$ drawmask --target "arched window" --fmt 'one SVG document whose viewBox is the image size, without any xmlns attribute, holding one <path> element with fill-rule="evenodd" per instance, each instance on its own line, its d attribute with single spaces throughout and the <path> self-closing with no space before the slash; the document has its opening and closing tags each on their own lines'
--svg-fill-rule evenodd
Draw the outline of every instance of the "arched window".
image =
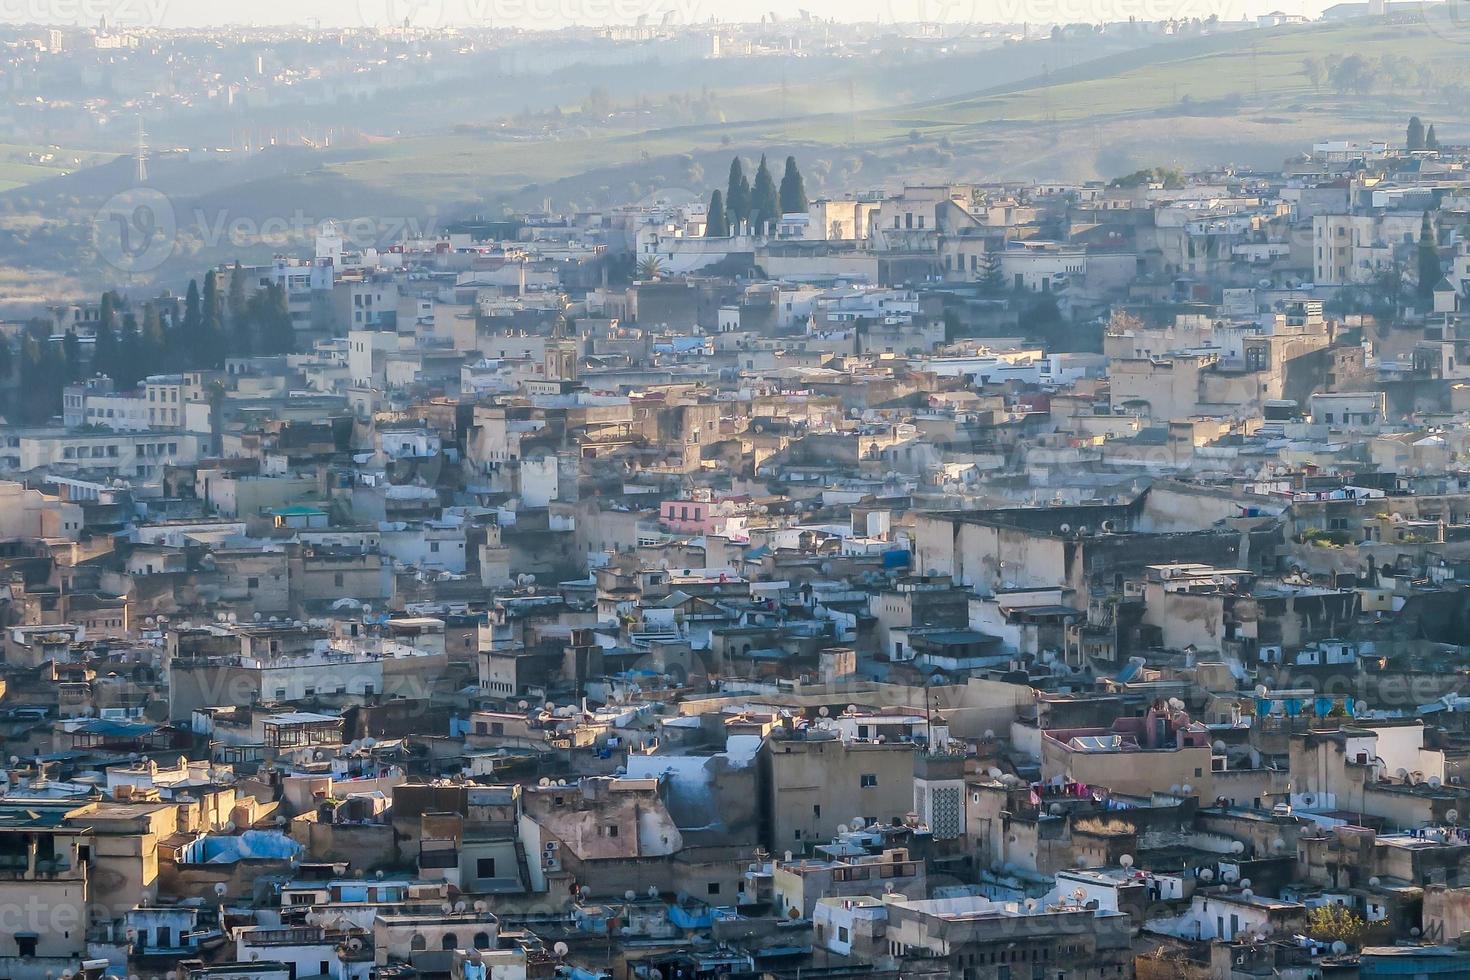
<svg viewBox="0 0 1470 980">
<path fill-rule="evenodd" d="M 411 940 L 410 947 L 412 951 L 421 951 L 426 950 L 427 946 L 425 937 L 421 934 L 415 934 Z"/>
<path fill-rule="evenodd" d="M 441 939 L 441 950 L 454 950 L 458 948 L 458 943 L 457 936 L 453 933 L 445 933 Z"/>
<path fill-rule="evenodd" d="M 478 950 L 486 950 L 492 948 L 490 938 L 488 933 L 482 931 L 475 934 L 473 942 L 474 948 Z"/>
</svg>

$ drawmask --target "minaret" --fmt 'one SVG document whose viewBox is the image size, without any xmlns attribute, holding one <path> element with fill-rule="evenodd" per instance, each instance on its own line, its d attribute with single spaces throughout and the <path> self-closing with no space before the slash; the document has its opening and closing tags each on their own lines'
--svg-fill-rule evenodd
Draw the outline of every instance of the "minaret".
<svg viewBox="0 0 1470 980">
<path fill-rule="evenodd" d="M 579 354 L 577 342 L 574 337 L 567 334 L 571 328 L 564 314 L 559 316 L 551 337 L 546 343 L 544 358 L 544 373 L 547 380 L 577 381 L 579 373 Z"/>
<path fill-rule="evenodd" d="M 948 840 L 963 837 L 966 829 L 964 766 L 964 755 L 935 752 L 932 747 L 915 755 L 914 794 L 914 809 L 920 823 L 929 828 L 935 840 Z"/>
</svg>

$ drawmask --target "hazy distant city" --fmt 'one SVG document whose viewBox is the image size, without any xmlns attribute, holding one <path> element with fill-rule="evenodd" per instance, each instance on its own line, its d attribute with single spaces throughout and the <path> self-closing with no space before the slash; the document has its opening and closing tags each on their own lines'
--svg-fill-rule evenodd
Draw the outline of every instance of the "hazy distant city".
<svg viewBox="0 0 1470 980">
<path fill-rule="evenodd" d="M 0 979 L 13 980 L 1343 980 L 1470 978 L 1470 23 L 1463 0 L 1270 7 L 1237 0 L 885 0 L 767 9 L 676 0 L 268 0 L 245 8 L 203 0 L 0 0 Z"/>
</svg>

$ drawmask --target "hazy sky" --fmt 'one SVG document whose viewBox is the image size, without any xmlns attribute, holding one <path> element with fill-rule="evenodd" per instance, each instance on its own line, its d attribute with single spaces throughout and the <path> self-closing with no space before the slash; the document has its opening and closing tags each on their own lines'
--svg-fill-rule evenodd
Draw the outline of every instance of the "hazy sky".
<svg viewBox="0 0 1470 980">
<path fill-rule="evenodd" d="M 676 22 L 757 20 L 771 11 L 783 19 L 797 19 L 804 8 L 816 17 L 852 21 L 901 21 L 1049 23 L 1205 18 L 1213 14 L 1229 21 L 1273 10 L 1316 15 L 1327 0 L 246 0 L 33 0 L 0 0 L 0 23 L 94 24 L 104 17 L 113 24 L 191 27 L 232 23 L 261 24 L 305 23 L 314 18 L 324 26 L 383 26 L 408 21 L 417 26 L 465 25 L 552 28 L 569 25 L 635 24 L 641 17 L 655 24 L 671 11 Z"/>
</svg>

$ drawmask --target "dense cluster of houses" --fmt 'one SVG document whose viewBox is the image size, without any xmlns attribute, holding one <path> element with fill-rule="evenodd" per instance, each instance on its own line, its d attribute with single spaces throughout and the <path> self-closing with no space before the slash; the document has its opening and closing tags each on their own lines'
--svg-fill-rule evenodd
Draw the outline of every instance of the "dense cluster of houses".
<svg viewBox="0 0 1470 980">
<path fill-rule="evenodd" d="M 227 359 L 223 370 L 154 375 L 124 392 L 93 362 L 49 426 L 0 425 L 0 976 L 199 980 L 620 978 L 1349 978 L 1470 972 L 1470 708 L 1465 651 L 1470 612 L 1470 294 L 1470 180 L 1465 152 L 1326 142 L 1274 173 L 1143 174 L 1105 186 L 934 186 L 814 203 L 771 228 L 707 237 L 701 205 L 655 201 L 590 215 L 522 215 L 377 252 L 324 228 L 314 255 L 243 270 L 250 288 L 284 287 L 300 353 Z M 54 326 L 88 348 L 99 310 L 62 304 Z"/>
</svg>

